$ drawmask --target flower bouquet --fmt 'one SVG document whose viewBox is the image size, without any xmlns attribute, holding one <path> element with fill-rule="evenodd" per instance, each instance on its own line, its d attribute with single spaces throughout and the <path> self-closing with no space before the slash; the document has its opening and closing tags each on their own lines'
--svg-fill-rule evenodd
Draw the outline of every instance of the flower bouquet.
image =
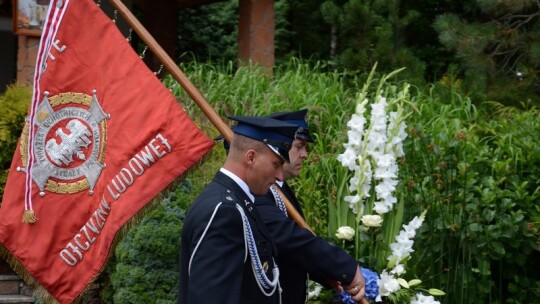
<svg viewBox="0 0 540 304">
<path fill-rule="evenodd" d="M 368 89 L 373 79 L 376 65 L 371 72 L 359 96 L 355 112 L 347 124 L 348 128 L 348 142 L 344 144 L 345 151 L 337 157 L 338 161 L 352 173 L 348 186 L 348 195 L 344 196 L 343 203 L 348 207 L 346 213 L 336 211 L 338 227 L 336 237 L 344 242 L 354 242 L 353 250 L 355 258 L 361 261 L 361 265 L 372 267 L 375 271 L 361 267 L 366 281 L 366 298 L 373 302 L 398 303 L 440 303 L 432 297 L 444 295 L 443 291 L 436 289 L 424 289 L 420 287 L 422 282 L 417 278 L 405 280 L 406 265 L 413 252 L 414 238 L 426 215 L 426 210 L 420 216 L 416 216 L 407 224 L 402 226 L 404 206 L 404 199 L 398 200 L 394 194 L 398 184 L 398 161 L 404 157 L 403 142 L 407 138 L 405 119 L 411 114 L 405 115 L 405 106 L 410 104 L 409 85 L 405 83 L 400 87 L 389 85 L 386 80 L 402 70 L 397 70 L 381 78 L 371 105 L 369 121 L 367 117 Z M 355 303 L 344 293 L 337 296 L 344 303 Z"/>
</svg>

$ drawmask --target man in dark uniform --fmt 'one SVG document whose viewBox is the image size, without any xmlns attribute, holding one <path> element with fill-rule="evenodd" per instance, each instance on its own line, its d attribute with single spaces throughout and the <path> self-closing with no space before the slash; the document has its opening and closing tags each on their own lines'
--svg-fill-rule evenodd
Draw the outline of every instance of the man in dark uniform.
<svg viewBox="0 0 540 304">
<path fill-rule="evenodd" d="M 277 183 L 280 188 L 281 194 L 273 188 L 264 196 L 257 196 L 255 205 L 271 234 L 279 253 L 277 262 L 280 267 L 280 283 L 283 290 L 282 297 L 282 304 L 297 304 L 306 303 L 308 274 L 310 279 L 314 280 L 328 286 L 331 281 L 341 283 L 341 287 L 359 303 L 364 296 L 365 288 L 365 281 L 356 261 L 342 249 L 329 243 L 308 230 L 297 225 L 288 215 L 281 196 L 284 194 L 303 218 L 302 208 L 293 191 L 286 181 L 291 178 L 298 176 L 302 163 L 308 157 L 306 148 L 309 142 L 313 142 L 305 118 L 308 109 L 298 111 L 277 113 L 269 116 L 270 117 L 298 125 L 299 129 L 289 154 L 290 162 L 284 165 L 284 179 Z"/>
<path fill-rule="evenodd" d="M 238 122 L 234 130 L 234 136 L 225 163 L 208 186 L 202 192 L 194 202 L 184 221 L 181 240 L 179 304 L 223 303 L 228 304 L 252 304 L 279 303 L 280 296 L 279 279 L 279 271 L 275 262 L 276 249 L 270 235 L 253 204 L 255 195 L 264 195 L 276 179 L 283 179 L 283 163 L 288 160 L 288 154 L 297 126 L 267 117 L 230 117 Z"/>
</svg>

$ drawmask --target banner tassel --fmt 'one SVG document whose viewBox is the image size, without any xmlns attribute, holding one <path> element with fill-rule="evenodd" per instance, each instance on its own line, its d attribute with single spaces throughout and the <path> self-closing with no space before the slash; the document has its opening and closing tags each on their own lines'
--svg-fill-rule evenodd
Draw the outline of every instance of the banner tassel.
<svg viewBox="0 0 540 304">
<path fill-rule="evenodd" d="M 21 222 L 25 223 L 29 223 L 32 224 L 36 222 L 37 222 L 37 218 L 34 211 L 32 210 L 25 210 L 23 215 L 22 220 Z"/>
</svg>

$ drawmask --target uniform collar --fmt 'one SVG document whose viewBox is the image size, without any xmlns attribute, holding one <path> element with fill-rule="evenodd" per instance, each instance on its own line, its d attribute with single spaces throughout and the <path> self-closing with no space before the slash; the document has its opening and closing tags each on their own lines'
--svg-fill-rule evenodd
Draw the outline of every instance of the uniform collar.
<svg viewBox="0 0 540 304">
<path fill-rule="evenodd" d="M 230 171 L 224 168 L 220 168 L 220 172 L 221 172 L 229 177 L 240 186 L 240 187 L 246 194 L 250 199 L 252 203 L 253 201 L 254 203 L 255 199 L 254 195 L 250 193 L 249 187 L 245 182 L 236 175 Z"/>
</svg>

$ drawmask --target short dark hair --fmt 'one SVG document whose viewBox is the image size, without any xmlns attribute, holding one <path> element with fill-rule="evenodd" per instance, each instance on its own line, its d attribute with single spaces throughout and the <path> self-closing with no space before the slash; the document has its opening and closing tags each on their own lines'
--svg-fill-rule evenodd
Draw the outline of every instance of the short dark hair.
<svg viewBox="0 0 540 304">
<path fill-rule="evenodd" d="M 244 152 L 250 149 L 252 149 L 258 152 L 262 151 L 266 151 L 263 149 L 268 149 L 264 143 L 242 135 L 238 134 L 234 134 L 233 138 L 230 145 L 229 152 L 229 153 L 233 153 Z"/>
</svg>

